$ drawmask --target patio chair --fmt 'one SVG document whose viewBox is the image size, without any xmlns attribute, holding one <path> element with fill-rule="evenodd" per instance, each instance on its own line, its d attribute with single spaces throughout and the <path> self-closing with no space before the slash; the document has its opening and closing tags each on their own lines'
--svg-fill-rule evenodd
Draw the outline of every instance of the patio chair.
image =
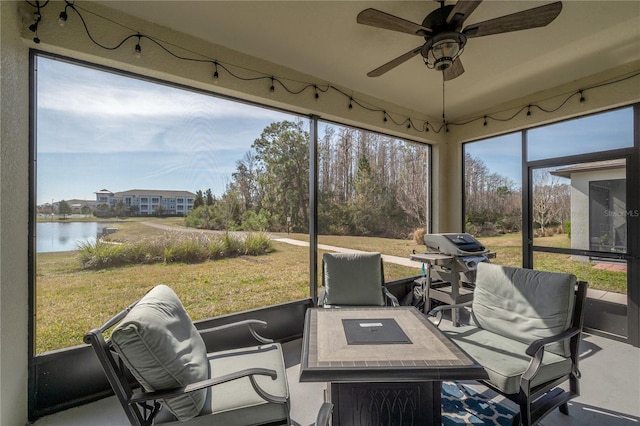
<svg viewBox="0 0 640 426">
<path fill-rule="evenodd" d="M 438 318 L 436 322 L 439 326 L 443 311 L 457 307 L 471 307 L 470 325 L 444 331 L 450 338 L 484 367 L 490 378 L 483 382 L 490 388 L 518 404 L 520 412 L 513 418 L 513 425 L 534 425 L 557 407 L 564 414 L 568 414 L 568 401 L 579 395 L 578 351 L 583 323 L 583 312 L 586 299 L 587 282 L 577 281 L 575 275 L 508 267 L 486 263 L 479 263 L 477 272 L 474 299 L 468 303 L 436 307 L 429 314 Z M 567 391 L 559 386 L 568 381 Z"/>
<path fill-rule="evenodd" d="M 324 253 L 322 260 L 322 289 L 318 305 L 325 307 L 350 306 L 399 306 L 398 300 L 384 285 L 384 274 L 382 258 L 380 253 L 357 252 L 358 253 Z"/>
<path fill-rule="evenodd" d="M 101 327 L 87 333 L 83 340 L 92 346 L 113 390 L 132 425 L 143 426 L 154 424 L 176 424 L 201 425 L 207 424 L 236 425 L 290 424 L 289 409 L 290 399 L 281 345 L 259 335 L 254 329 L 266 326 L 263 321 L 248 320 L 200 331 L 196 329 L 176 294 L 166 285 L 158 285 L 139 300 L 109 320 Z M 208 353 L 201 335 L 236 328 L 249 330 L 260 345 Z M 317 418 L 327 424 L 332 406 L 324 404 Z M 104 333 L 115 326 L 110 337 L 105 339 Z"/>
</svg>

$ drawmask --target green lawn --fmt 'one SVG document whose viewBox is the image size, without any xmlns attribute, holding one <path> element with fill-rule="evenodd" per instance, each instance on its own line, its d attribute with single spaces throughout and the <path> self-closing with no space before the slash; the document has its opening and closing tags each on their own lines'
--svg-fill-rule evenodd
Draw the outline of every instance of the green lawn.
<svg viewBox="0 0 640 426">
<path fill-rule="evenodd" d="M 308 297 L 308 248 L 274 242 L 275 252 L 255 257 L 247 256 L 211 261 L 195 264 L 163 264 L 130 266 L 97 271 L 81 269 L 77 252 L 43 253 L 37 256 L 36 353 L 82 344 L 83 333 L 98 326 L 158 283 L 168 284 L 176 291 L 193 319 L 197 320 Z M 535 259 L 537 269 L 572 272 L 589 283 L 591 288 L 626 293 L 626 273 L 595 270 L 592 263 L 572 260 L 563 255 L 539 254 Z M 370 251 L 379 251 L 390 255 L 409 257 L 412 251 L 423 252 L 425 247 L 406 240 L 360 237 L 320 236 L 319 243 Z M 498 254 L 493 263 L 518 266 L 521 262 L 520 235 L 507 235 L 482 239 L 482 243 Z M 116 226 L 118 230 L 111 238 L 118 241 L 128 241 L 154 237 L 167 231 L 142 225 L 136 220 L 124 220 Z M 419 274 L 419 269 L 385 263 L 385 279 L 389 281 Z M 152 219 L 164 224 L 181 225 L 180 218 Z M 566 244 L 566 235 L 551 237 L 547 244 Z M 290 238 L 308 241 L 308 235 L 292 234 L 281 234 Z M 320 266 L 317 279 L 320 284 Z"/>
</svg>

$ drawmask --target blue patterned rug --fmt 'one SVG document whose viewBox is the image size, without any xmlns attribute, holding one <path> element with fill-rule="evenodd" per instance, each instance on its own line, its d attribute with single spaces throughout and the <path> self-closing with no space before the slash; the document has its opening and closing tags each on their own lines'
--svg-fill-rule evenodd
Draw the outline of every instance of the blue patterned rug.
<svg viewBox="0 0 640 426">
<path fill-rule="evenodd" d="M 442 422 L 443 426 L 456 425 L 491 425 L 510 426 L 512 419 L 515 414 L 511 409 L 487 398 L 486 396 L 463 384 L 458 384 L 451 382 L 442 382 Z"/>
</svg>

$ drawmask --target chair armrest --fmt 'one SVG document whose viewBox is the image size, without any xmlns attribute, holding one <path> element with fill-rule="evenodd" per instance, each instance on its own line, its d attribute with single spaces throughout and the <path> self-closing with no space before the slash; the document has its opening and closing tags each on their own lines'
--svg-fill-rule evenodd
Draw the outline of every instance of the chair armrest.
<svg viewBox="0 0 640 426">
<path fill-rule="evenodd" d="M 257 333 L 254 327 L 259 325 L 264 329 L 267 325 L 266 321 L 256 320 L 251 319 L 249 320 L 245 320 L 223 325 L 206 329 L 200 330 L 199 331 L 200 334 L 205 334 L 212 333 L 220 331 L 227 330 L 239 327 L 248 327 L 251 334 L 258 342 L 266 344 L 267 343 L 273 343 L 273 340 L 262 336 Z"/>
<path fill-rule="evenodd" d="M 551 343 L 559 342 L 567 339 L 573 337 L 578 334 L 581 330 L 577 328 L 570 328 L 561 333 L 557 335 L 544 338 L 533 341 L 529 346 L 526 351 L 527 355 L 533 357 L 545 346 Z"/>
<path fill-rule="evenodd" d="M 443 311 L 461 308 L 471 307 L 473 302 L 474 301 L 470 301 L 462 303 L 438 306 L 427 313 L 427 316 L 432 316 L 436 317 L 435 325 L 438 326 L 440 325 L 442 319 L 442 315 Z"/>
<path fill-rule="evenodd" d="M 333 404 L 325 401 L 322 405 L 318 413 L 315 424 L 317 426 L 329 426 L 330 421 L 333 408 Z"/>
<path fill-rule="evenodd" d="M 526 350 L 526 354 L 532 357 L 532 358 L 527 368 L 524 372 L 522 376 L 523 381 L 530 382 L 537 373 L 538 370 L 542 363 L 545 345 L 566 340 L 575 336 L 582 331 L 578 328 L 570 328 L 559 334 L 545 338 L 539 339 L 532 342 Z"/>
<path fill-rule="evenodd" d="M 397 298 L 384 286 L 382 288 L 383 295 L 390 301 L 392 306 L 396 307 L 399 306 L 399 302 Z"/>
<path fill-rule="evenodd" d="M 251 368 L 242 370 L 221 376 L 200 381 L 183 387 L 151 392 L 144 392 L 133 394 L 127 403 L 133 404 L 142 402 L 176 397 L 196 391 L 242 378 L 247 377 L 251 380 L 252 385 L 258 394 L 264 399 L 270 402 L 281 403 L 285 402 L 286 398 L 270 395 L 266 391 L 262 390 L 256 382 L 254 376 L 257 375 L 270 376 L 274 381 L 277 377 L 277 373 L 275 370 L 260 368 Z"/>
<path fill-rule="evenodd" d="M 326 297 L 326 290 L 324 286 L 322 286 L 319 291 L 318 299 L 317 304 L 318 307 L 324 306 Z"/>
</svg>

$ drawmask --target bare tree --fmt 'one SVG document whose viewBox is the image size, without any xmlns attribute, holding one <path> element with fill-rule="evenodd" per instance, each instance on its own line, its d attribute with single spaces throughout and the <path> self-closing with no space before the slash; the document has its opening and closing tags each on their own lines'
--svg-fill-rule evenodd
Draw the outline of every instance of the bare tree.
<svg viewBox="0 0 640 426">
<path fill-rule="evenodd" d="M 544 235 L 546 227 L 552 224 L 557 224 L 562 222 L 563 218 L 567 216 L 566 210 L 569 205 L 570 192 L 569 185 L 560 182 L 560 177 L 552 175 L 547 171 L 534 174 L 533 185 L 533 220 L 540 226 L 541 232 Z"/>
</svg>

